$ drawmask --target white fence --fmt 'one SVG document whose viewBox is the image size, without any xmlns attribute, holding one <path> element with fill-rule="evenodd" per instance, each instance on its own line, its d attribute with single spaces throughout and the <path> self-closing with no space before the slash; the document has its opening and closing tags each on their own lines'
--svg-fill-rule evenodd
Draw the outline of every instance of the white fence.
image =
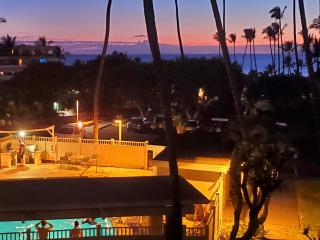
<svg viewBox="0 0 320 240">
<path fill-rule="evenodd" d="M 9 143 L 12 149 L 17 149 L 19 146 L 19 140 L 22 140 L 25 144 L 25 146 L 32 145 L 36 145 L 36 150 L 42 152 L 41 156 L 42 160 L 50 160 L 56 162 L 60 160 L 66 153 L 79 156 L 90 157 L 94 154 L 98 156 L 97 162 L 98 166 L 120 167 L 129 168 L 148 168 L 148 156 L 147 151 L 148 142 L 118 141 L 112 139 L 110 140 L 100 140 L 96 141 L 92 139 L 70 138 L 58 138 L 30 136 L 22 137 L 14 135 L 0 139 L 0 152 L 5 152 Z"/>
</svg>

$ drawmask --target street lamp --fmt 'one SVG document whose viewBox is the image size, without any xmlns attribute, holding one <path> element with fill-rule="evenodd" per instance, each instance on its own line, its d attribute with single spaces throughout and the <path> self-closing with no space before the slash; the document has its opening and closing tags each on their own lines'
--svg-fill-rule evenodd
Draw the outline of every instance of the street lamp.
<svg viewBox="0 0 320 240">
<path fill-rule="evenodd" d="M 80 101 L 76 100 L 76 112 L 77 122 L 79 122 L 79 102 Z"/>
<path fill-rule="evenodd" d="M 122 137 L 121 139 L 122 135 L 121 137 L 122 133 L 122 121 L 120 120 L 115 120 L 115 123 L 118 124 L 119 128 L 119 133 L 118 140 L 121 141 Z"/>
</svg>

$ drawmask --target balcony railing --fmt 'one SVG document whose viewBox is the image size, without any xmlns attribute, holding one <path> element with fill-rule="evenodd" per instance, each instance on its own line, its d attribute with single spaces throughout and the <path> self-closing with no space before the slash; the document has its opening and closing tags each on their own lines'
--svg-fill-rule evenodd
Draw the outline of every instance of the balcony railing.
<svg viewBox="0 0 320 240">
<path fill-rule="evenodd" d="M 82 239 L 97 239 L 128 240 L 142 239 L 155 240 L 164 240 L 165 236 L 164 227 L 107 227 L 103 228 L 99 226 L 96 228 L 86 229 L 82 229 Z M 191 228 L 184 228 L 184 240 L 208 240 L 208 227 L 193 227 Z M 19 232 L 11 233 L 0 233 L 0 240 L 35 240 L 39 238 L 37 232 L 32 232 L 28 229 L 26 232 L 18 233 Z M 70 234 L 70 230 L 56 230 L 49 232 L 48 237 L 49 240 L 64 239 L 71 239 Z"/>
</svg>

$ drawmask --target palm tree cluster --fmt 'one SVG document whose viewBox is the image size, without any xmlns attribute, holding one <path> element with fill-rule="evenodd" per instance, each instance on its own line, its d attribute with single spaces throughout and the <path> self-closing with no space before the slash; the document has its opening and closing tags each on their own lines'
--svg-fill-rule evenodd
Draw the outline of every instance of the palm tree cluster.
<svg viewBox="0 0 320 240">
<path fill-rule="evenodd" d="M 17 37 L 15 36 L 11 36 L 7 34 L 6 36 L 1 37 L 0 48 L 1 54 L 5 56 L 10 56 L 18 54 L 15 50 L 19 45 L 17 45 Z M 53 42 L 54 41 L 48 41 L 45 36 L 41 36 L 34 42 L 35 46 L 42 47 L 44 48 L 35 52 L 36 55 L 47 55 L 49 50 L 45 48 L 51 46 Z M 54 48 L 52 54 L 58 58 L 60 62 L 65 59 L 65 57 L 69 55 L 69 52 L 65 51 L 64 47 L 58 46 L 54 46 Z"/>
</svg>

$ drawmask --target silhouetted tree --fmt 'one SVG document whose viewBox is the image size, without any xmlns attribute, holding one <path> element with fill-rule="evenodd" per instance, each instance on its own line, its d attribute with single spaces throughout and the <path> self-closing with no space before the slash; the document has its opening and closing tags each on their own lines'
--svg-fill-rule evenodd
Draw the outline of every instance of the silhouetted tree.
<svg viewBox="0 0 320 240">
<path fill-rule="evenodd" d="M 296 0 L 293 0 L 293 32 L 294 36 L 293 39 L 294 49 L 296 66 L 296 70 L 295 71 L 298 76 L 300 74 L 299 69 L 299 59 L 297 45 L 297 38 L 296 21 Z"/>
<path fill-rule="evenodd" d="M 179 45 L 181 58 L 184 58 L 184 52 L 183 45 L 181 37 L 180 26 L 179 15 L 178 0 L 175 0 L 175 4 L 176 18 L 177 30 Z"/>
<path fill-rule="evenodd" d="M 111 10 L 112 0 L 108 0 L 107 9 L 106 8 L 105 31 L 105 35 L 103 47 L 99 65 L 99 67 L 95 83 L 94 97 L 93 102 L 93 111 L 94 125 L 94 129 L 93 134 L 96 141 L 99 139 L 99 129 L 98 124 L 99 126 L 99 120 L 100 108 L 99 104 L 101 89 L 101 85 L 103 77 L 105 60 L 106 58 L 108 45 L 109 41 L 110 23 Z"/>
<path fill-rule="evenodd" d="M 312 100 L 314 123 L 317 142 L 318 146 L 318 151 L 320 148 L 320 118 L 319 97 L 319 85 L 317 84 L 317 80 L 315 76 L 313 67 L 312 58 L 312 54 L 310 50 L 310 40 L 308 34 L 308 30 L 307 26 L 305 10 L 304 5 L 304 1 L 302 0 L 298 0 L 299 4 L 301 22 L 303 39 L 304 40 L 303 44 L 303 48 L 305 52 L 305 55 L 308 72 L 309 77 L 308 78 L 312 95 Z"/>
<path fill-rule="evenodd" d="M 229 36 L 228 41 L 233 44 L 233 45 L 234 61 L 237 62 L 236 55 L 236 49 L 235 51 L 236 47 L 236 40 L 237 38 L 236 33 L 233 33 L 229 34 Z"/>
<path fill-rule="evenodd" d="M 53 42 L 54 41 L 47 41 L 46 37 L 44 36 L 40 37 L 39 37 L 37 41 L 35 41 L 35 45 L 38 46 L 46 47 L 51 45 Z"/>
<path fill-rule="evenodd" d="M 1 42 L 6 50 L 8 55 L 12 55 L 14 50 L 14 48 L 16 45 L 16 38 L 18 37 L 14 36 L 16 37 L 11 37 L 10 35 L 6 35 L 1 38 Z"/>
<path fill-rule="evenodd" d="M 269 26 L 265 28 L 264 28 L 262 32 L 262 34 L 263 34 L 267 35 L 263 38 L 267 38 L 269 41 L 270 53 L 272 61 L 272 65 L 271 65 L 273 68 L 272 73 L 275 74 L 275 63 L 274 54 L 272 48 L 272 41 L 275 41 L 276 37 L 276 34 L 273 28 L 271 27 L 273 26 Z"/>
<path fill-rule="evenodd" d="M 182 240 L 182 218 L 180 194 L 180 189 L 178 169 L 176 152 L 175 147 L 175 133 L 173 127 L 171 112 L 171 106 L 169 98 L 169 86 L 162 69 L 162 63 L 157 33 L 153 4 L 153 0 L 143 0 L 144 8 L 144 12 L 146 25 L 149 44 L 151 52 L 156 69 L 156 77 L 160 79 L 160 94 L 162 111 L 164 116 L 166 141 L 168 152 L 169 168 L 172 185 L 172 191 L 173 201 L 171 214 L 168 217 L 166 236 L 166 239 L 170 240 L 173 239 Z"/>
</svg>

